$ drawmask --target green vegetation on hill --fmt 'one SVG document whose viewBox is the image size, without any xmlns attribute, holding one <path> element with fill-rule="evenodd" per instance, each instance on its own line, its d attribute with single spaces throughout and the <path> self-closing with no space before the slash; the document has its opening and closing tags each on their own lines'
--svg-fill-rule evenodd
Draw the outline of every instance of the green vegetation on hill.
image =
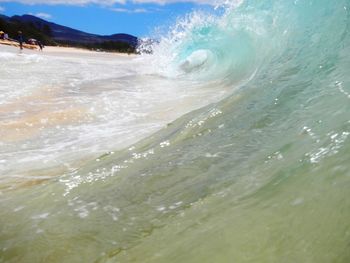
<svg viewBox="0 0 350 263">
<path fill-rule="evenodd" d="M 18 31 L 22 31 L 25 39 L 26 40 L 33 38 L 40 41 L 45 45 L 59 46 L 77 47 L 84 48 L 92 50 L 111 51 L 116 52 L 131 53 L 135 53 L 135 47 L 126 42 L 118 41 L 105 41 L 101 42 L 89 43 L 79 42 L 79 38 L 75 41 L 67 41 L 55 40 L 52 35 L 52 31 L 49 25 L 38 22 L 23 22 L 14 18 L 7 20 L 0 18 L 0 29 L 8 34 L 10 38 L 17 40 L 18 36 Z"/>
</svg>

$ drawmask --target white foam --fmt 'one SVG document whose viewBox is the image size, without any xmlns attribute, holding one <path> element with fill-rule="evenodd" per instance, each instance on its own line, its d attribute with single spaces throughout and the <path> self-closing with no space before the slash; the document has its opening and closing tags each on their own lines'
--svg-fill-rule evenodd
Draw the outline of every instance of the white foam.
<svg viewBox="0 0 350 263">
<path fill-rule="evenodd" d="M 53 176 L 60 172 L 73 170 L 86 161 L 95 159 L 103 153 L 123 148 L 162 128 L 171 121 L 190 111 L 222 98 L 225 94 L 214 89 L 204 89 L 197 83 L 186 80 L 175 80 L 157 75 L 157 70 L 150 66 L 152 57 L 127 58 L 103 54 L 68 54 L 30 53 L 17 56 L 17 49 L 0 53 L 13 58 L 1 64 L 1 69 L 7 72 L 0 80 L 0 92 L 5 96 L 0 97 L 1 113 L 0 123 L 2 132 L 0 158 L 3 165 L 0 166 L 0 177 L 13 179 L 29 175 L 35 171 L 50 168 Z M 194 54 L 192 59 L 197 59 L 202 54 Z M 50 178 L 51 172 L 44 177 Z M 163 147 L 168 146 L 165 141 Z"/>
</svg>

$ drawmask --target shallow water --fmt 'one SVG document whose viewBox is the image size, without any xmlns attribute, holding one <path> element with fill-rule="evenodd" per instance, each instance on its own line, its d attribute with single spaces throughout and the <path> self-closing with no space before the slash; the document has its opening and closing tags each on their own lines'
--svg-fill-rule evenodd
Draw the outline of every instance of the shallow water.
<svg viewBox="0 0 350 263">
<path fill-rule="evenodd" d="M 58 54 L 52 53 L 48 54 L 28 51 L 18 54 L 16 49 L 5 47 L 1 56 L 6 61 L 1 65 L 6 76 L 1 80 L 2 91 L 0 111 L 1 115 L 0 130 L 1 142 L 1 165 L 3 177 L 0 175 L 1 187 L 10 188 L 32 181 L 42 181 L 69 171 L 73 171 L 85 163 L 106 152 L 121 149 L 163 127 L 170 121 L 193 109 L 198 108 L 210 102 L 220 100 L 228 90 L 209 90 L 193 81 L 179 81 L 172 79 L 167 79 L 148 70 L 142 58 L 136 57 L 129 58 L 124 56 L 100 54 Z"/>
<path fill-rule="evenodd" d="M 350 80 L 348 72 L 350 64 L 349 49 L 350 3 L 346 1 L 300 1 L 244 1 L 239 5 L 226 6 L 212 15 L 196 13 L 181 21 L 153 49 L 153 55 L 145 55 L 130 59 L 114 59 L 103 55 L 91 58 L 61 57 L 25 54 L 5 61 L 13 71 L 8 80 L 17 76 L 20 68 L 30 80 L 12 82 L 21 88 L 16 90 L 2 83 L 1 112 L 1 163 L 0 226 L 0 261 L 7 262 L 315 262 L 350 262 L 350 216 L 349 188 L 350 184 Z M 0 51 L 1 56 L 12 56 L 10 51 Z M 1 64 L 1 72 L 9 69 Z M 11 133 L 6 127 L 20 131 Z M 41 124 L 44 115 L 49 120 Z"/>
</svg>

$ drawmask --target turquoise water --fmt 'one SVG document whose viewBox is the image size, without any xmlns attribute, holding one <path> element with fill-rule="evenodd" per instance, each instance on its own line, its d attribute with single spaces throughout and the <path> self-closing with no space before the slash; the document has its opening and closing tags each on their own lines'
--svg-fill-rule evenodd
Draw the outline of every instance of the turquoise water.
<svg viewBox="0 0 350 263">
<path fill-rule="evenodd" d="M 126 149 L 105 154 L 74 171 L 37 185 L 4 192 L 0 195 L 0 262 L 260 262 L 350 262 L 350 75 L 350 1 L 284 1 L 246 1 L 233 8 L 229 6 L 219 10 L 220 15 L 193 14 L 184 20 L 154 48 L 152 59 L 160 65 L 160 70 L 167 78 L 193 80 L 207 88 L 224 89 L 231 88 L 232 92 L 224 99 L 189 113 L 170 123 L 166 127 Z"/>
</svg>

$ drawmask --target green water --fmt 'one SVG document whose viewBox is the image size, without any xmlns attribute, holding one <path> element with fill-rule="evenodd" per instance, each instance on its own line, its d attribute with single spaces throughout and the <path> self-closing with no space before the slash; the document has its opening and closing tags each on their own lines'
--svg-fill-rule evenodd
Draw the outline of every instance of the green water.
<svg viewBox="0 0 350 263">
<path fill-rule="evenodd" d="M 189 73 L 190 77 L 206 81 L 220 79 L 215 85 L 232 85 L 233 94 L 220 102 L 212 104 L 181 117 L 162 130 L 124 150 L 104 155 L 75 171 L 39 185 L 3 192 L 0 196 L 0 262 L 270 262 L 350 262 L 350 76 L 349 1 L 301 1 L 246 1 L 234 11 L 228 9 L 224 15 L 209 22 L 197 23 L 187 33 L 190 37 L 173 43 L 176 54 L 174 63 L 180 63 L 196 49 L 209 50 L 213 60 Z M 226 39 L 237 39 L 236 48 L 230 52 Z M 203 40 L 208 33 L 213 41 Z"/>
</svg>

